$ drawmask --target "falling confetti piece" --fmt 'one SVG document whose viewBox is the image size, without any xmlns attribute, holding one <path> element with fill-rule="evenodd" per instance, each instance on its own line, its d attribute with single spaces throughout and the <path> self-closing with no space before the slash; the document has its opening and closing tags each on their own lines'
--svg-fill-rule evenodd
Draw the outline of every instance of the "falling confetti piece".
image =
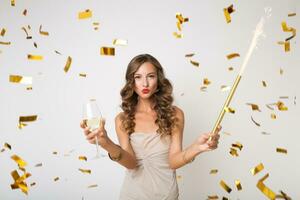
<svg viewBox="0 0 300 200">
<path fill-rule="evenodd" d="M 32 36 L 29 36 L 29 35 L 25 27 L 22 27 L 22 31 L 23 29 L 26 35 L 26 39 L 32 39 Z"/>
<path fill-rule="evenodd" d="M 294 105 L 296 105 L 296 95 L 294 98 Z"/>
<path fill-rule="evenodd" d="M 203 82 L 204 85 L 208 85 L 212 82 L 207 79 L 209 78 L 205 78 L 204 77 Z"/>
<path fill-rule="evenodd" d="M 53 151 L 52 154 L 57 155 L 59 153 L 57 151 Z"/>
<path fill-rule="evenodd" d="M 279 41 L 278 44 L 280 45 L 284 45 L 284 48 L 285 52 L 289 52 L 290 50 L 290 42 L 288 41 L 282 42 L 284 41 Z"/>
<path fill-rule="evenodd" d="M 221 187 L 226 191 L 229 193 L 233 190 L 222 180 L 220 182 Z"/>
<path fill-rule="evenodd" d="M 228 69 L 229 71 L 233 71 L 233 67 L 229 67 Z"/>
<path fill-rule="evenodd" d="M 49 36 L 49 32 L 42 31 L 42 25 L 40 25 L 39 29 L 39 33 L 42 35 Z"/>
<path fill-rule="evenodd" d="M 234 156 L 238 157 L 239 155 L 236 149 L 232 148 L 230 148 L 230 152 L 229 153 L 233 156 Z"/>
<path fill-rule="evenodd" d="M 216 174 L 218 171 L 218 169 L 212 169 L 210 172 L 210 174 Z"/>
<path fill-rule="evenodd" d="M 232 54 L 227 55 L 227 59 L 229 60 L 236 57 L 240 57 L 240 54 L 236 53 L 232 53 Z"/>
<path fill-rule="evenodd" d="M 276 119 L 276 115 L 273 113 L 272 112 L 271 117 L 272 119 Z"/>
<path fill-rule="evenodd" d="M 70 67 L 72 62 L 72 58 L 69 56 L 68 55 L 67 61 L 64 68 L 65 73 L 67 73 Z"/>
<path fill-rule="evenodd" d="M 296 16 L 296 13 L 290 13 L 289 12 L 288 17 L 291 17 Z"/>
<path fill-rule="evenodd" d="M 34 55 L 28 54 L 27 57 L 29 60 L 43 60 L 43 56 L 39 55 Z"/>
<path fill-rule="evenodd" d="M 98 30 L 99 28 L 99 22 L 93 22 L 94 30 Z"/>
<path fill-rule="evenodd" d="M 235 10 L 233 8 L 233 4 L 228 7 L 223 9 L 224 15 L 227 23 L 230 23 L 231 22 L 231 18 L 230 14 L 234 12 Z"/>
<path fill-rule="evenodd" d="M 281 153 L 287 154 L 287 150 L 283 148 L 276 148 L 276 152 Z"/>
<path fill-rule="evenodd" d="M 261 110 L 260 110 L 258 105 L 257 104 L 247 103 L 246 104 L 246 105 L 250 105 L 253 111 L 257 111 L 261 112 Z"/>
<path fill-rule="evenodd" d="M 31 187 L 37 184 L 34 182 L 30 184 Z"/>
<path fill-rule="evenodd" d="M 289 97 L 287 96 L 281 96 L 278 98 L 283 99 L 289 99 Z"/>
<path fill-rule="evenodd" d="M 11 188 L 14 189 L 18 189 L 19 187 L 23 193 L 28 194 L 28 188 L 26 182 L 24 182 L 27 178 L 31 176 L 31 174 L 29 173 L 24 173 L 21 177 L 16 170 L 12 171 L 11 174 L 12 178 L 13 176 L 14 182 L 15 183 L 11 184 Z"/>
<path fill-rule="evenodd" d="M 208 200 L 215 200 L 219 199 L 217 195 L 210 195 L 212 196 L 208 196 Z"/>
<path fill-rule="evenodd" d="M 227 132 L 221 132 L 224 134 L 230 136 L 231 134 Z"/>
<path fill-rule="evenodd" d="M 78 159 L 81 160 L 87 161 L 87 157 L 85 156 L 79 156 Z"/>
<path fill-rule="evenodd" d="M 204 92 L 208 91 L 206 89 L 208 88 L 206 86 L 202 86 L 201 88 L 200 86 L 200 90 Z"/>
<path fill-rule="evenodd" d="M 32 87 L 27 87 L 26 90 L 32 90 Z"/>
<path fill-rule="evenodd" d="M 39 163 L 34 166 L 36 167 L 42 167 L 42 163 Z"/>
<path fill-rule="evenodd" d="M 267 85 L 265 81 L 262 81 L 263 87 L 267 87 Z"/>
<path fill-rule="evenodd" d="M 255 175 L 264 169 L 264 165 L 261 163 L 259 164 L 255 167 L 250 170 L 253 176 L 254 175 Z"/>
<path fill-rule="evenodd" d="M 83 173 L 91 174 L 91 170 L 87 169 L 83 169 L 79 168 L 79 172 L 80 171 Z"/>
<path fill-rule="evenodd" d="M 6 32 L 6 29 L 4 28 L 3 27 L 0 33 L 1 36 L 4 36 Z"/>
<path fill-rule="evenodd" d="M 9 78 L 9 82 L 13 83 L 28 84 L 32 84 L 32 77 L 29 77 L 17 75 L 10 75 Z"/>
<path fill-rule="evenodd" d="M 59 177 L 55 177 L 54 180 L 54 181 L 58 181 L 59 179 Z"/>
<path fill-rule="evenodd" d="M 240 180 L 235 180 L 235 184 L 238 190 L 242 190 L 242 186 L 241 185 Z"/>
<path fill-rule="evenodd" d="M 24 9 L 23 13 L 22 13 L 25 17 L 27 14 L 27 9 Z"/>
<path fill-rule="evenodd" d="M 192 57 L 196 54 L 194 53 L 189 53 L 191 54 L 186 54 L 185 57 Z"/>
<path fill-rule="evenodd" d="M 255 125 L 260 127 L 260 124 L 255 121 L 251 115 L 251 119 L 252 121 Z"/>
<path fill-rule="evenodd" d="M 91 11 L 88 9 L 82 12 L 79 12 L 78 15 L 78 19 L 85 19 L 93 17 L 92 16 L 92 11 Z"/>
<path fill-rule="evenodd" d="M 292 27 L 288 27 L 286 23 L 287 22 L 283 22 L 281 23 L 283 31 L 286 32 L 292 32 L 292 36 L 288 37 L 285 41 L 289 41 L 290 40 L 296 36 L 296 29 Z"/>
<path fill-rule="evenodd" d="M 265 135 L 270 135 L 270 133 L 264 132 L 260 132 Z"/>
<path fill-rule="evenodd" d="M 0 41 L 0 44 L 3 45 L 11 45 L 11 42 L 4 42 Z"/>
<path fill-rule="evenodd" d="M 199 63 L 195 61 L 191 60 L 190 59 L 190 63 L 197 67 L 199 67 Z"/>
<path fill-rule="evenodd" d="M 276 199 L 279 198 L 281 198 L 287 200 L 292 200 L 287 194 L 282 191 L 280 191 L 281 194 L 276 195 Z"/>
<path fill-rule="evenodd" d="M 11 145 L 7 143 L 5 143 L 4 146 L 6 148 L 10 150 L 11 150 Z"/>
<path fill-rule="evenodd" d="M 32 115 L 28 116 L 20 116 L 19 118 L 19 122 L 30 122 L 38 120 L 37 119 L 37 115 Z"/>
<path fill-rule="evenodd" d="M 55 49 L 55 53 L 61 55 L 63 55 L 61 53 L 56 50 Z"/>
<path fill-rule="evenodd" d="M 223 85 L 222 84 L 221 89 L 222 92 L 230 90 L 232 88 L 229 86 Z"/>
<path fill-rule="evenodd" d="M 15 0 L 11 0 L 11 6 L 15 6 Z"/>
<path fill-rule="evenodd" d="M 226 113 L 227 112 L 234 114 L 235 112 L 235 110 L 234 109 L 229 107 L 226 107 L 224 108 Z"/>
<path fill-rule="evenodd" d="M 17 155 L 13 155 L 12 157 L 11 155 L 11 159 L 12 159 L 17 163 L 19 167 L 23 167 L 27 165 L 27 163 L 22 159 L 18 156 Z"/>
<path fill-rule="evenodd" d="M 88 76 L 84 73 L 79 73 L 79 76 L 84 77 Z"/>
<path fill-rule="evenodd" d="M 128 42 L 126 41 L 128 40 L 122 39 L 114 39 L 113 41 L 113 45 L 115 45 L 126 46 Z"/>
<path fill-rule="evenodd" d="M 284 72 L 282 68 L 280 68 L 280 75 L 283 75 L 283 71 Z"/>
<path fill-rule="evenodd" d="M 181 33 L 173 32 L 173 34 L 177 39 L 178 37 L 178 39 L 183 37 L 183 34 Z"/>
<path fill-rule="evenodd" d="M 92 184 L 94 185 L 89 185 L 88 188 L 92 188 L 97 187 L 99 186 L 96 184 Z"/>
<path fill-rule="evenodd" d="M 243 147 L 243 145 L 239 142 L 235 142 L 237 143 L 233 143 L 232 146 L 233 147 L 237 148 L 241 151 Z"/>
<path fill-rule="evenodd" d="M 287 111 L 288 109 L 284 104 L 283 102 L 279 101 L 278 101 L 276 105 L 277 105 L 278 110 L 283 111 Z"/>
<path fill-rule="evenodd" d="M 111 47 L 101 47 L 100 51 L 100 55 L 113 56 L 115 55 L 115 48 Z"/>
<path fill-rule="evenodd" d="M 256 185 L 259 190 L 266 196 L 271 200 L 275 200 L 276 194 L 269 188 L 263 183 L 264 180 L 268 178 L 269 174 L 267 174 L 257 182 L 257 185 Z"/>
</svg>

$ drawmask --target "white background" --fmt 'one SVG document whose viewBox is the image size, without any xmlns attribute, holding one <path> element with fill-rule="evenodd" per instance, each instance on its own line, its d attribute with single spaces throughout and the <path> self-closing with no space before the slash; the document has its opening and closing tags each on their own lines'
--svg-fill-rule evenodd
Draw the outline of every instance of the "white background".
<svg viewBox="0 0 300 200">
<path fill-rule="evenodd" d="M 16 0 L 16 6 L 12 7 L 9 0 L 0 0 L 0 27 L 7 30 L 4 37 L 0 37 L 0 41 L 11 41 L 11 46 L 0 45 L 0 109 L 1 113 L 0 144 L 9 143 L 13 148 L 0 153 L 0 199 L 53 199 L 117 199 L 124 175 L 124 168 L 106 158 L 91 160 L 96 151 L 95 146 L 88 144 L 79 126 L 82 115 L 82 105 L 86 99 L 96 98 L 103 114 L 107 120 L 107 131 L 113 140 L 117 142 L 114 127 L 114 117 L 120 110 L 119 106 L 121 102 L 119 92 L 124 83 L 125 72 L 128 62 L 136 55 L 142 53 L 150 53 L 160 61 L 174 87 L 175 104 L 184 110 L 186 121 L 184 135 L 184 147 L 188 146 L 200 134 L 211 130 L 228 92 L 221 92 L 220 85 L 232 85 L 247 51 L 255 28 L 266 7 L 272 7 L 272 15 L 265 25 L 265 38 L 261 39 L 251 58 L 231 104 L 236 114 L 226 114 L 222 124 L 223 131 L 232 135 L 222 133 L 218 150 L 200 155 L 192 164 L 177 170 L 181 200 L 206 199 L 208 195 L 218 195 L 220 199 L 224 196 L 233 199 L 267 199 L 256 187 L 257 181 L 268 172 L 270 177 L 264 183 L 276 193 L 282 190 L 295 199 L 300 199 L 298 182 L 300 178 L 299 143 L 300 135 L 298 126 L 300 121 L 299 96 L 299 77 L 300 73 L 298 36 L 291 40 L 291 51 L 285 54 L 283 46 L 276 43 L 292 35 L 282 31 L 281 22 L 286 21 L 288 25 L 299 30 L 299 13 L 293 17 L 288 17 L 288 13 L 297 12 L 298 0 L 214 1 L 202 1 L 198 0 L 182 1 L 136 1 L 95 1 L 50 1 Z M 36 181 L 35 186 L 29 188 L 28 196 L 17 190 L 12 190 L 10 186 L 13 182 L 10 172 L 18 168 L 16 163 L 9 157 L 16 153 L 28 163 L 26 170 L 33 175 L 25 181 L 29 184 Z M 105 46 L 112 46 L 113 39 L 128 39 L 128 46 L 115 46 L 117 54 L 113 57 L 100 55 L 100 47 Z M 32 90 L 26 90 L 27 85 L 9 83 L 9 75 L 31 76 L 33 79 Z M 177 31 L 175 15 L 178 11 L 190 20 L 182 25 L 183 39 L 176 39 L 172 34 Z M 17 128 L 19 116 L 38 114 L 38 120 L 20 130 Z M 288 111 L 269 110 L 265 105 L 269 103 L 276 103 L 279 99 L 288 107 Z M 236 11 L 232 15 L 232 22 L 227 25 L 222 9 L 232 4 Z M 239 142 L 243 144 L 243 150 L 238 152 L 240 157 L 234 157 L 229 154 L 231 143 Z M 77 13 L 88 9 L 93 11 L 92 19 L 78 20 Z M 250 173 L 250 169 L 262 162 L 266 169 L 254 176 Z M 199 91 L 205 77 L 212 81 L 206 92 Z M 27 60 L 27 54 L 44 55 L 43 61 Z M 191 59 L 200 63 L 199 67 L 194 67 L 184 55 L 190 53 L 196 53 Z M 70 70 L 66 74 L 63 69 L 69 55 L 73 59 Z M 222 179 L 233 189 L 229 195 L 219 184 Z M 33 38 L 29 41 L 21 27 L 31 25 L 29 33 Z M 229 61 L 225 56 L 236 51 L 240 56 Z M 246 103 L 259 104 L 261 112 L 254 111 Z M 243 189 L 239 192 L 233 183 L 237 179 L 241 181 Z M 288 154 L 276 153 L 277 146 L 288 150 Z M 38 31 L 41 24 L 49 36 L 40 35 Z M 81 173 L 78 168 L 91 169 L 91 175 Z M 77 159 L 80 154 L 89 157 L 87 162 Z M 251 120 L 251 116 L 262 125 L 258 128 Z M 94 30 L 93 22 L 100 22 L 99 30 Z M 211 169 L 219 169 L 218 173 L 214 175 L 209 174 Z M 87 78 L 80 77 L 78 73 L 87 73 Z M 86 188 L 92 184 L 99 184 L 96 188 Z M 277 119 L 271 119 L 271 113 L 277 114 Z M 27 16 L 22 15 L 23 9 L 27 9 Z M 267 83 L 267 87 L 262 86 L 263 79 Z M 288 96 L 288 99 L 280 99 L 279 96 Z M 33 167 L 41 162 L 43 167 Z M 33 47 L 33 42 L 37 42 L 38 48 Z M 233 67 L 233 71 L 228 70 L 229 65 Z M 59 51 L 62 55 L 55 54 L 55 50 Z M 270 135 L 262 135 L 263 130 Z M 60 177 L 58 181 L 54 181 L 54 177 Z M 53 151 L 59 152 L 54 156 Z"/>
</svg>

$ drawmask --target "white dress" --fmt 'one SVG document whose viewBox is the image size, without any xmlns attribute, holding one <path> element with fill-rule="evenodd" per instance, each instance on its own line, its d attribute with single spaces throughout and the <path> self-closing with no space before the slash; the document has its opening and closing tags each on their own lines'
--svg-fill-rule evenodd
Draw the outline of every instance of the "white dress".
<svg viewBox="0 0 300 200">
<path fill-rule="evenodd" d="M 138 164 L 136 168 L 131 170 L 127 170 L 121 191 L 120 196 L 120 200 L 178 200 L 179 195 L 177 181 L 176 176 L 176 172 L 169 167 L 168 158 L 169 151 L 170 145 L 170 135 L 160 139 L 160 134 L 156 133 L 145 133 L 135 132 L 130 135 L 130 141 L 132 146 L 135 153 Z"/>
</svg>

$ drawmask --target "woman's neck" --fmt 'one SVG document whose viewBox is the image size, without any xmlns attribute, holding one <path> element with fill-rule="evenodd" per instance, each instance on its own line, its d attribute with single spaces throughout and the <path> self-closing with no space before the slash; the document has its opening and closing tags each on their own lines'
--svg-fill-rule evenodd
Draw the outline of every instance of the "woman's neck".
<svg viewBox="0 0 300 200">
<path fill-rule="evenodd" d="M 139 98 L 138 101 L 136 108 L 136 111 L 139 112 L 146 112 L 148 113 L 153 111 L 154 107 L 154 106 L 153 102 L 149 99 L 143 99 Z"/>
</svg>

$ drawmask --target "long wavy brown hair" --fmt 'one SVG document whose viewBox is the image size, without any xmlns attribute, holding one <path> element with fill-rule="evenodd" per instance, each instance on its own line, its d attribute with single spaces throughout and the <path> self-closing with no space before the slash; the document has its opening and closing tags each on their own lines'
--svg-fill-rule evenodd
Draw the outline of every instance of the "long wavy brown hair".
<svg viewBox="0 0 300 200">
<path fill-rule="evenodd" d="M 159 127 L 157 131 L 161 136 L 170 135 L 172 134 L 172 130 L 175 125 L 177 120 L 175 116 L 175 109 L 172 104 L 173 102 L 173 98 L 172 93 L 173 89 L 172 85 L 169 80 L 165 77 L 163 69 L 161 65 L 157 59 L 152 56 L 148 54 L 141 54 L 133 58 L 128 65 L 126 73 L 126 82 L 123 88 L 121 89 L 120 94 L 122 98 L 122 102 L 121 107 L 123 111 L 123 114 L 121 118 L 122 123 L 122 127 L 129 135 L 135 131 L 135 112 L 136 106 L 138 102 L 138 96 L 134 90 L 134 83 L 135 85 L 134 76 L 135 73 L 143 63 L 149 62 L 156 68 L 157 76 L 157 89 L 155 93 L 150 97 L 154 105 L 154 109 L 157 115 L 155 122 Z"/>
</svg>

